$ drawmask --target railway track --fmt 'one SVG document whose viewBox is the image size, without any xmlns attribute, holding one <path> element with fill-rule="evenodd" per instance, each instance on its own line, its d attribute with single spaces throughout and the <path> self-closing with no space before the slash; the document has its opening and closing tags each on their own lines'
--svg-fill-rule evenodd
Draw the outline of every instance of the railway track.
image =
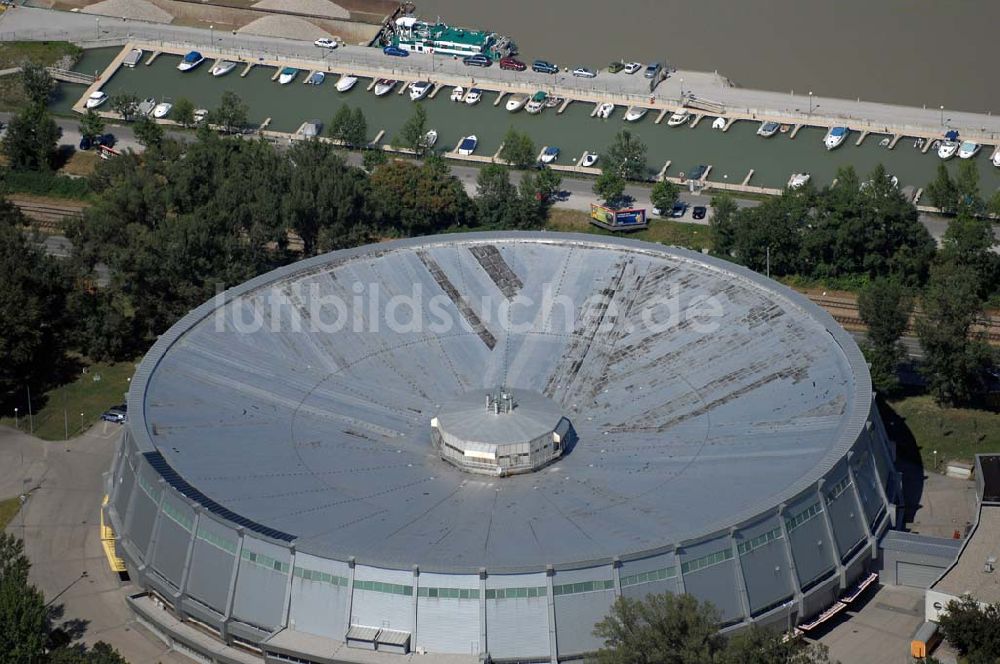
<svg viewBox="0 0 1000 664">
<path fill-rule="evenodd" d="M 44 234 L 53 235 L 62 233 L 63 228 L 62 223 L 64 219 L 81 217 L 86 205 L 75 203 L 67 203 L 63 204 L 48 202 L 42 202 L 16 197 L 9 198 L 31 222 L 31 226 Z"/>
</svg>

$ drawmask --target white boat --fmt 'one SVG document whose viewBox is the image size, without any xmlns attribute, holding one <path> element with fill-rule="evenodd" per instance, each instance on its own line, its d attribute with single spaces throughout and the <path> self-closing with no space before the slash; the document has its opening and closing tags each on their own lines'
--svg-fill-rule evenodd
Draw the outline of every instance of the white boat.
<svg viewBox="0 0 1000 664">
<path fill-rule="evenodd" d="M 325 80 L 325 73 L 317 70 L 310 73 L 308 77 L 305 79 L 304 84 L 309 85 L 318 85 L 322 84 Z"/>
<path fill-rule="evenodd" d="M 581 160 L 580 165 L 583 167 L 592 167 L 598 161 L 599 155 L 596 153 L 591 152 L 587 152 Z"/>
<path fill-rule="evenodd" d="M 939 144 L 937 155 L 942 159 L 945 160 L 952 158 L 957 152 L 960 146 L 959 141 L 944 141 Z"/>
<path fill-rule="evenodd" d="M 890 184 L 893 189 L 898 189 L 899 183 L 898 176 L 886 174 L 886 181 Z M 865 191 L 874 181 L 872 180 L 868 180 L 861 183 L 859 187 L 859 191 Z"/>
<path fill-rule="evenodd" d="M 411 100 L 418 101 L 424 98 L 430 91 L 433 86 L 430 81 L 414 81 L 409 86 L 409 95 Z"/>
<path fill-rule="evenodd" d="M 108 100 L 109 96 L 105 92 L 98 90 L 89 95 L 85 103 L 85 108 L 90 109 L 97 108 Z"/>
<path fill-rule="evenodd" d="M 960 146 L 958 152 L 958 157 L 961 159 L 969 159 L 977 155 L 981 148 L 981 145 L 972 141 L 964 141 Z"/>
<path fill-rule="evenodd" d="M 172 103 L 164 101 L 160 103 L 155 106 L 152 112 L 152 117 L 159 119 L 166 117 L 172 109 Z"/>
<path fill-rule="evenodd" d="M 462 139 L 457 150 L 459 155 L 471 155 L 475 150 L 479 141 L 475 135 L 470 135 Z"/>
<path fill-rule="evenodd" d="M 482 90 L 475 88 L 471 88 L 468 92 L 465 97 L 464 102 L 469 105 L 474 105 L 481 101 L 482 95 Z"/>
<path fill-rule="evenodd" d="M 530 97 L 525 94 L 513 94 L 508 99 L 505 106 L 506 110 L 510 112 L 515 112 L 524 107 Z"/>
<path fill-rule="evenodd" d="M 606 119 L 610 117 L 613 112 L 615 105 L 611 103 L 603 103 L 598 106 L 596 111 L 595 116 L 601 119 Z"/>
<path fill-rule="evenodd" d="M 541 153 L 540 160 L 543 164 L 549 164 L 556 160 L 560 152 L 559 148 L 554 146 L 546 146 Z"/>
<path fill-rule="evenodd" d="M 397 81 L 389 79 L 378 79 L 374 88 L 374 92 L 376 96 L 383 96 L 391 92 L 395 87 Z"/>
<path fill-rule="evenodd" d="M 189 51 L 183 58 L 176 68 L 182 72 L 191 70 L 195 68 L 203 62 L 205 58 L 199 51 Z"/>
<path fill-rule="evenodd" d="M 199 124 L 206 121 L 208 119 L 209 113 L 208 109 L 196 109 L 193 114 L 193 117 L 196 124 Z"/>
<path fill-rule="evenodd" d="M 293 67 L 284 67 L 280 72 L 278 79 L 279 84 L 284 85 L 291 83 L 296 77 L 299 70 Z"/>
<path fill-rule="evenodd" d="M 810 181 L 811 177 L 810 173 L 795 173 L 790 178 L 787 185 L 789 189 L 799 189 Z"/>
<path fill-rule="evenodd" d="M 992 162 L 994 166 L 1000 168 L 1000 148 L 998 148 L 996 152 L 994 154 L 992 158 Z"/>
<path fill-rule="evenodd" d="M 465 94 L 465 89 L 460 86 L 454 87 L 450 97 L 451 101 L 456 102 L 460 102 L 464 100 Z"/>
<path fill-rule="evenodd" d="M 237 63 L 233 61 L 223 60 L 218 62 L 212 67 L 211 71 L 212 77 L 220 77 L 225 75 L 232 71 L 236 66 Z"/>
<path fill-rule="evenodd" d="M 824 144 L 827 150 L 832 150 L 840 146 L 846 139 L 849 133 L 848 127 L 838 126 L 829 129 L 824 139 Z"/>
<path fill-rule="evenodd" d="M 346 92 L 352 89 L 358 81 L 357 77 L 346 74 L 343 74 L 338 80 L 335 85 L 337 92 Z"/>
<path fill-rule="evenodd" d="M 718 130 L 723 130 L 726 126 L 726 122 L 725 118 L 721 117 L 716 117 L 712 124 L 712 128 Z"/>
<path fill-rule="evenodd" d="M 435 145 L 438 139 L 438 134 L 435 129 L 430 130 L 424 135 L 423 144 L 424 147 L 429 149 Z"/>
<path fill-rule="evenodd" d="M 544 108 L 547 95 L 544 91 L 538 91 L 528 100 L 525 106 L 525 111 L 530 114 L 539 114 Z"/>
<path fill-rule="evenodd" d="M 122 64 L 126 67 L 133 68 L 140 62 L 144 52 L 141 48 L 132 48 L 123 60 Z"/>
<path fill-rule="evenodd" d="M 557 107 L 564 103 L 565 99 L 561 97 L 555 96 L 547 96 L 544 102 L 544 108 L 550 108 Z"/>
<path fill-rule="evenodd" d="M 635 122 L 641 120 L 647 113 L 649 109 L 644 107 L 631 106 L 627 111 L 624 117 L 624 120 L 630 122 Z"/>
<path fill-rule="evenodd" d="M 762 122 L 757 131 L 757 135 L 766 138 L 773 137 L 779 130 L 780 126 L 778 122 L 765 121 L 767 122 Z"/>
<path fill-rule="evenodd" d="M 149 97 L 140 102 L 137 107 L 137 115 L 143 116 L 148 115 L 152 112 L 156 105 L 156 101 L 154 97 Z"/>
<path fill-rule="evenodd" d="M 684 109 L 680 109 L 672 114 L 667 121 L 667 125 L 670 127 L 680 126 L 685 124 L 691 119 L 691 114 Z"/>
</svg>

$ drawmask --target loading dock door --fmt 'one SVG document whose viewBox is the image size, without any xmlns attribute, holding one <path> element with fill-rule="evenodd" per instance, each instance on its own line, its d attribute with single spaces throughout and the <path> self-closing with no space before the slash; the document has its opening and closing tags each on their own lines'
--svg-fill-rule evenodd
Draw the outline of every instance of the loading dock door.
<svg viewBox="0 0 1000 664">
<path fill-rule="evenodd" d="M 934 566 L 917 564 L 908 562 L 897 561 L 896 566 L 896 580 L 898 585 L 922 588 L 926 589 L 942 574 L 943 568 Z"/>
</svg>

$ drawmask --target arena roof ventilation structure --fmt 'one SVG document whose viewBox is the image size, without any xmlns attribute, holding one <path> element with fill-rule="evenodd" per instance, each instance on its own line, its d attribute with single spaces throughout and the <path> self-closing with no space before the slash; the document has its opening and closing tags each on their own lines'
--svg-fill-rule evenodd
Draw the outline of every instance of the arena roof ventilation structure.
<svg viewBox="0 0 1000 664">
<path fill-rule="evenodd" d="M 158 339 L 131 381 L 128 422 L 109 477 L 107 515 L 134 581 L 170 604 L 176 619 L 163 630 L 184 630 L 189 620 L 280 657 L 311 661 L 375 658 L 415 650 L 466 661 L 569 660 L 601 647 L 591 629 L 617 597 L 684 591 L 717 606 L 725 629 L 803 621 L 822 613 L 865 572 L 876 552 L 875 539 L 894 522 L 899 486 L 893 451 L 873 403 L 869 373 L 855 342 L 825 312 L 795 292 L 733 264 L 691 252 L 618 238 L 551 233 L 472 233 L 388 242 L 307 259 L 237 286 L 194 310 Z"/>
</svg>

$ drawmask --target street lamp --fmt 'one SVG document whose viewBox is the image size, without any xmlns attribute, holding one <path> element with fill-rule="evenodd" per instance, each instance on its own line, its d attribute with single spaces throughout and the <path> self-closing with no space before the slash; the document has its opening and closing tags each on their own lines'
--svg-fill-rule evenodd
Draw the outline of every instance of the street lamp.
<svg viewBox="0 0 1000 664">
<path fill-rule="evenodd" d="M 938 454 L 937 450 L 933 450 L 934 460 L 934 469 L 936 470 L 938 466 L 937 461 L 937 454 Z"/>
<path fill-rule="evenodd" d="M 809 94 L 809 114 L 811 117 L 811 115 L 813 111 L 813 91 L 810 90 L 808 94 Z"/>
<path fill-rule="evenodd" d="M 14 407 L 15 423 L 15 428 L 19 430 L 18 419 L 18 407 Z"/>
<path fill-rule="evenodd" d="M 944 125 L 944 107 L 942 104 L 940 107 L 940 121 L 943 128 Z"/>
<path fill-rule="evenodd" d="M 683 102 L 684 92 L 684 80 L 682 76 L 679 80 L 680 84 L 680 93 L 681 99 Z"/>
<path fill-rule="evenodd" d="M 100 40 L 100 17 L 96 17 L 96 30 L 97 30 L 96 34 L 96 38 Z"/>
<path fill-rule="evenodd" d="M 82 411 L 80 414 L 81 423 L 80 430 L 82 434 L 82 432 L 84 428 L 84 414 Z"/>
<path fill-rule="evenodd" d="M 214 24 L 210 24 L 210 42 L 214 47 Z"/>
</svg>

